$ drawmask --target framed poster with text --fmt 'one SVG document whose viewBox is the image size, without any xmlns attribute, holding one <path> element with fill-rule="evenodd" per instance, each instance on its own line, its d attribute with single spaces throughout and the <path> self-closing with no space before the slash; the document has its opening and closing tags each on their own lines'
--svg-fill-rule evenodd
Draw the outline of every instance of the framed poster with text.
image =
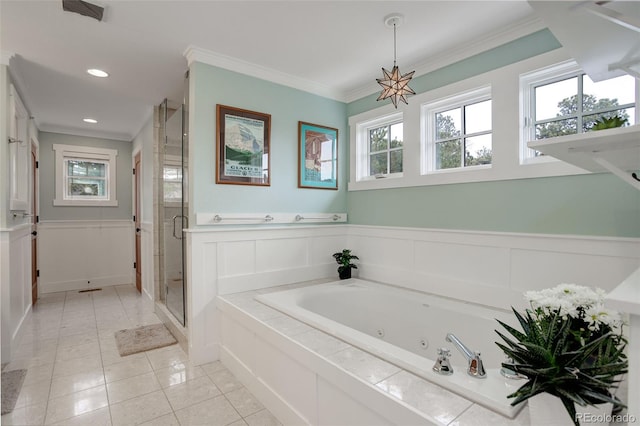
<svg viewBox="0 0 640 426">
<path fill-rule="evenodd" d="M 270 125 L 271 115 L 217 104 L 216 109 L 217 144 L 216 183 L 221 184 L 232 184 L 270 186 Z"/>
</svg>

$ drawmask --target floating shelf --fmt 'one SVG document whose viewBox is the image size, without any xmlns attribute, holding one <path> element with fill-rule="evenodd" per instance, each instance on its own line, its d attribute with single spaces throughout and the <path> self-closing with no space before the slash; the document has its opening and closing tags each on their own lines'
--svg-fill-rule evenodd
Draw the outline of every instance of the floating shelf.
<svg viewBox="0 0 640 426">
<path fill-rule="evenodd" d="M 633 177 L 631 173 L 640 170 L 640 126 L 636 125 L 627 127 L 603 130 L 528 142 L 528 147 L 594 173 L 609 172 L 613 173 L 633 186 L 640 190 L 640 181 Z"/>
</svg>

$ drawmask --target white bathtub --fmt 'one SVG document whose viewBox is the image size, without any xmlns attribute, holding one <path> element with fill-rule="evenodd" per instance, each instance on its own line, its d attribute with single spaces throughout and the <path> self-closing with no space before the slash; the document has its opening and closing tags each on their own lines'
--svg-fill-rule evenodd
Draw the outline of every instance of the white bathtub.
<svg viewBox="0 0 640 426">
<path fill-rule="evenodd" d="M 499 339 L 493 330 L 501 328 L 495 318 L 513 324 L 515 319 L 511 312 L 490 309 L 480 306 L 358 279 L 346 280 L 256 296 L 257 300 L 310 325 L 324 331 L 477 403 L 511 418 L 515 416 L 523 406 L 512 407 L 507 396 L 522 385 L 524 381 L 505 379 L 499 372 L 504 355 L 494 342 Z M 472 351 L 481 352 L 487 377 L 479 380 L 466 374 L 467 361 L 453 344 L 445 340 L 446 333 L 453 333 Z M 450 348 L 454 374 L 449 376 L 440 375 L 432 370 L 436 357 L 436 349 L 441 347 Z"/>
</svg>

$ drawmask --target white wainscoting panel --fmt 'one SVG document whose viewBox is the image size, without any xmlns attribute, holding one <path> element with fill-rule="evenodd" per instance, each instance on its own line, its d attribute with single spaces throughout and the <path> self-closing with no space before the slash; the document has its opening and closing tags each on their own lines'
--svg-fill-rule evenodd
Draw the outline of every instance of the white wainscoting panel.
<svg viewBox="0 0 640 426">
<path fill-rule="evenodd" d="M 363 278 L 503 309 L 526 306 L 522 291 L 548 287 L 567 282 L 600 287 L 609 292 L 640 265 L 640 239 L 508 233 L 351 225 L 338 224 L 291 227 L 214 227 L 198 228 L 187 231 L 188 318 L 190 357 L 194 363 L 203 363 L 217 359 L 219 351 L 219 323 L 214 305 L 215 296 L 328 277 L 337 277 L 337 266 L 331 254 L 348 247 L 360 258 L 355 275 Z"/>
<path fill-rule="evenodd" d="M 599 287 L 609 292 L 640 266 L 640 239 L 507 233 L 349 225 L 347 244 L 360 259 L 358 271 L 359 277 L 393 284 L 421 291 L 506 309 L 512 306 L 524 306 L 523 291 L 546 288 L 565 282 Z"/>
<path fill-rule="evenodd" d="M 113 285 L 134 283 L 134 233 L 133 222 L 125 220 L 112 220 L 110 221 L 42 221 L 39 226 L 39 249 L 40 288 L 43 293 L 94 288 Z"/>
<path fill-rule="evenodd" d="M 12 355 L 20 341 L 22 334 L 22 326 L 29 315 L 32 302 L 31 287 L 31 224 L 23 224 L 10 229 L 0 230 L 0 278 L 1 296 L 2 352 L 1 357 L 3 363 L 8 362 L 12 359 Z"/>
<path fill-rule="evenodd" d="M 141 222 L 141 247 L 142 269 L 142 291 L 151 301 L 155 301 L 154 286 L 154 275 L 155 271 L 154 264 L 153 228 L 152 222 Z"/>
<path fill-rule="evenodd" d="M 191 361 L 200 364 L 218 359 L 220 327 L 214 301 L 217 295 L 253 290 L 326 277 L 337 274 L 337 266 L 331 254 L 346 247 L 346 225 L 308 225 L 295 227 L 243 228 L 198 228 L 187 231 L 187 274 L 188 278 L 187 297 L 187 325 L 189 336 L 189 352 Z"/>
</svg>

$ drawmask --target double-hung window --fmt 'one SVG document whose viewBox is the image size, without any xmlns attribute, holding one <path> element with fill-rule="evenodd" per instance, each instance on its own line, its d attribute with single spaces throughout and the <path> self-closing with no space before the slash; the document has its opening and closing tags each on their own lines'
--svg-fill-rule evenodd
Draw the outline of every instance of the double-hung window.
<svg viewBox="0 0 640 426">
<path fill-rule="evenodd" d="M 521 144 L 522 162 L 541 156 L 542 154 L 526 147 L 526 142 L 536 140 L 588 132 L 600 122 L 618 118 L 623 126 L 636 124 L 637 114 L 636 108 L 637 96 L 636 79 L 627 75 L 597 82 L 592 81 L 573 60 L 536 71 L 522 75 L 520 79 L 523 118 Z"/>
<path fill-rule="evenodd" d="M 460 169 L 479 166 L 490 166 L 492 161 L 492 111 L 491 88 L 485 87 L 422 105 L 423 133 L 423 144 L 422 173 L 426 174 L 448 169 Z"/>
<path fill-rule="evenodd" d="M 75 205 L 80 206 L 117 206 L 116 191 L 116 164 L 117 150 L 78 146 L 54 144 L 53 148 L 55 152 L 56 196 L 54 200 L 54 205 L 59 206 Z"/>
<path fill-rule="evenodd" d="M 357 124 L 357 134 L 358 160 L 356 165 L 358 180 L 363 180 L 391 176 L 401 176 L 403 171 L 403 124 L 402 113 L 398 113 Z"/>
</svg>

